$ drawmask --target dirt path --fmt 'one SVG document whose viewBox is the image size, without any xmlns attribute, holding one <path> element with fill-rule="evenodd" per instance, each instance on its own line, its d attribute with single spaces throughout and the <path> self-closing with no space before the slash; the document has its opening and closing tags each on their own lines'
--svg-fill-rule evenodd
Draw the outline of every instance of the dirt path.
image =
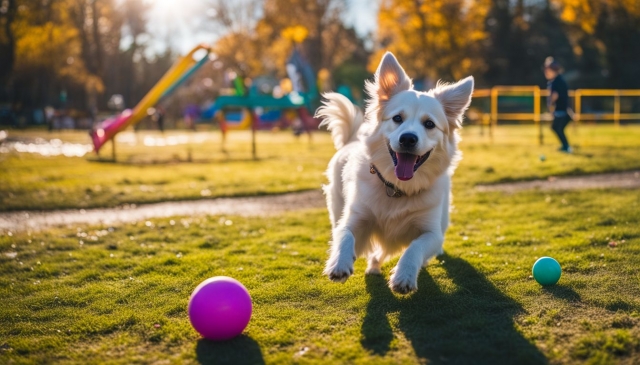
<svg viewBox="0 0 640 365">
<path fill-rule="evenodd" d="M 320 190 L 259 197 L 235 198 L 225 198 L 191 201 L 169 202 L 136 206 L 132 208 L 80 209 L 39 212 L 28 211 L 0 213 L 0 230 L 10 230 L 14 231 L 30 229 L 35 230 L 60 225 L 85 224 L 112 224 L 144 220 L 152 218 L 193 215 L 216 215 L 225 214 L 249 216 L 263 216 L 304 209 L 325 207 L 325 200 Z M 511 193 L 523 190 L 535 189 L 546 190 L 564 190 L 606 188 L 640 188 L 640 170 L 630 172 L 592 175 L 575 177 L 553 178 L 532 181 L 476 186 L 477 191 L 502 191 Z"/>
<path fill-rule="evenodd" d="M 193 215 L 208 215 L 227 214 L 249 216 L 263 216 L 290 211 L 313 208 L 320 208 L 325 206 L 325 200 L 320 190 L 258 197 L 236 198 L 225 198 L 191 201 L 169 202 L 136 206 L 132 208 L 82 209 L 76 209 L 45 212 L 22 211 L 20 212 L 0 213 L 0 229 L 16 231 L 30 229 L 35 230 L 58 225 L 85 224 L 96 224 L 100 223 L 109 224 L 138 221 L 151 218 Z"/>
<path fill-rule="evenodd" d="M 534 189 L 547 190 L 565 190 L 588 189 L 616 188 L 635 189 L 640 188 L 640 171 L 630 171 L 632 172 L 613 173 L 559 178 L 551 177 L 546 180 L 541 180 L 485 185 L 477 185 L 476 189 L 480 191 L 500 191 L 512 193 L 517 191 Z"/>
</svg>

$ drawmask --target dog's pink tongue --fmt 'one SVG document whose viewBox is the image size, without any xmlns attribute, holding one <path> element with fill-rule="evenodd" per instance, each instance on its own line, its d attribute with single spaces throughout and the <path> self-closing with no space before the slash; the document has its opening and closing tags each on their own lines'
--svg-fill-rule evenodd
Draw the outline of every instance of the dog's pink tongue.
<svg viewBox="0 0 640 365">
<path fill-rule="evenodd" d="M 412 154 L 404 153 L 396 153 L 397 160 L 397 164 L 395 168 L 395 174 L 397 178 L 403 181 L 409 180 L 413 177 L 414 171 L 414 167 L 417 160 L 418 156 Z"/>
</svg>

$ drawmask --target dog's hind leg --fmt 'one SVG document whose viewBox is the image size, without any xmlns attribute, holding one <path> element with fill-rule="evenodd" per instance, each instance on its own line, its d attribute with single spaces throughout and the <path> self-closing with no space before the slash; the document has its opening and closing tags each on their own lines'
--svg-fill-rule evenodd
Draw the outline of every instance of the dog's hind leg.
<svg viewBox="0 0 640 365">
<path fill-rule="evenodd" d="M 381 275 L 381 266 L 384 259 L 383 255 L 382 250 L 378 248 L 373 252 L 370 253 L 367 259 L 368 264 L 366 269 L 365 274 L 372 275 Z"/>
<path fill-rule="evenodd" d="M 367 268 L 365 272 L 365 274 L 370 275 L 380 275 L 381 273 L 381 263 L 379 259 L 376 254 L 372 253 L 368 258 L 368 263 Z"/>
</svg>

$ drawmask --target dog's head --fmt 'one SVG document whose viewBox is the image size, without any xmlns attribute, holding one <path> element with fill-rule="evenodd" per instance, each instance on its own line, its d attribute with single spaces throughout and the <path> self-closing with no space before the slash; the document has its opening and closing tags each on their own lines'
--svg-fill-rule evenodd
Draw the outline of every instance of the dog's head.
<svg viewBox="0 0 640 365">
<path fill-rule="evenodd" d="M 368 121 L 374 124 L 368 134 L 367 141 L 373 163 L 379 168 L 385 177 L 398 182 L 398 186 L 409 193 L 417 191 L 424 187 L 426 178 L 427 184 L 448 169 L 456 155 L 457 131 L 461 126 L 463 113 L 469 105 L 474 83 L 473 77 L 468 77 L 452 85 L 439 83 L 435 88 L 427 92 L 420 92 L 413 89 L 412 82 L 394 56 L 388 51 L 384 56 L 376 72 L 374 82 L 367 82 L 366 90 L 370 97 L 366 112 Z"/>
</svg>

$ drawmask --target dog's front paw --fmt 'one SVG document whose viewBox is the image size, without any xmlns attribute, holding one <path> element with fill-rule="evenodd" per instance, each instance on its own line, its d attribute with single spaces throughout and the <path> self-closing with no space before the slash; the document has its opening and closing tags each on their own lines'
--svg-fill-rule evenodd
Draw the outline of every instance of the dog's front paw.
<svg viewBox="0 0 640 365">
<path fill-rule="evenodd" d="M 327 262 L 324 270 L 324 274 L 328 276 L 331 281 L 344 283 L 354 272 L 354 268 L 353 264 L 356 258 L 346 258 L 337 256 L 335 257 L 331 257 Z"/>
<path fill-rule="evenodd" d="M 396 267 L 390 279 L 389 284 L 390 289 L 394 292 L 401 294 L 408 294 L 413 292 L 417 290 L 417 274 L 412 274 L 404 270 L 399 269 Z"/>
</svg>

